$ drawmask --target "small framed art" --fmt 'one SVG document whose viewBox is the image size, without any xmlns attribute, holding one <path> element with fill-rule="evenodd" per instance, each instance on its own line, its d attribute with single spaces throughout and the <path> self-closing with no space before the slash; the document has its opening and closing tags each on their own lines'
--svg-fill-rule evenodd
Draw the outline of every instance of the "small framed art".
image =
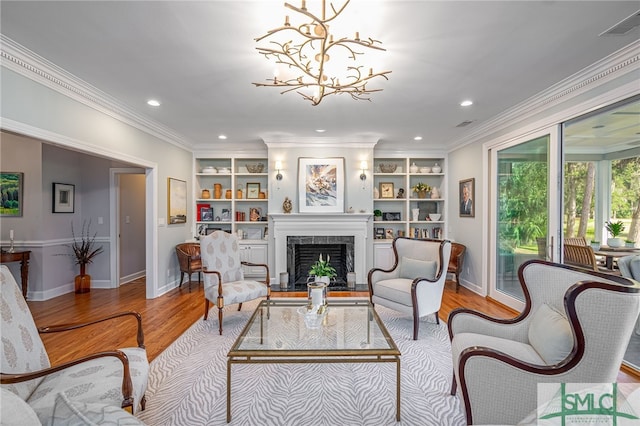
<svg viewBox="0 0 640 426">
<path fill-rule="evenodd" d="M 75 185 L 71 184 L 57 183 L 53 183 L 53 198 L 52 213 L 74 213 L 75 191 Z"/>
<path fill-rule="evenodd" d="M 249 199 L 257 199 L 259 198 L 260 190 L 260 183 L 258 182 L 256 183 L 247 183 L 246 186 L 246 198 Z"/>
<path fill-rule="evenodd" d="M 381 182 L 380 185 L 380 198 L 395 198 L 394 189 L 394 184 L 391 182 Z"/>
</svg>

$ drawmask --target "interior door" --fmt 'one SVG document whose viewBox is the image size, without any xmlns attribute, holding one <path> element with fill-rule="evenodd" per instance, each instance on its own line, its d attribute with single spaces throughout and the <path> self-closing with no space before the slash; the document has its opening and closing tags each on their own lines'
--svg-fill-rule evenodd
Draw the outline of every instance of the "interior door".
<svg viewBox="0 0 640 426">
<path fill-rule="evenodd" d="M 558 128 L 554 127 L 510 142 L 491 150 L 491 163 L 492 177 L 490 187 L 491 241 L 490 254 L 491 261 L 489 295 L 500 302 L 520 311 L 524 305 L 524 296 L 518 278 L 518 267 L 530 259 L 541 259 L 552 260 L 559 259 L 557 243 L 560 232 L 559 201 L 560 171 L 559 167 L 561 155 L 558 142 Z"/>
</svg>

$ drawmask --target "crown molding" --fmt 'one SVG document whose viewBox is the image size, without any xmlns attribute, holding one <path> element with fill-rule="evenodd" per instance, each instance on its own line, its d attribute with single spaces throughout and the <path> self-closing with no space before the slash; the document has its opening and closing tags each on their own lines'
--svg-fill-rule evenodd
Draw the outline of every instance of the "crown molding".
<svg viewBox="0 0 640 426">
<path fill-rule="evenodd" d="M 375 136 L 357 136 L 355 137 L 346 137 L 342 138 L 330 137 L 285 137 L 263 138 L 264 143 L 270 148 L 311 148 L 315 147 L 330 148 L 345 148 L 354 149 L 358 148 L 373 149 L 380 139 Z"/>
<path fill-rule="evenodd" d="M 171 129 L 142 115 L 138 114 L 119 101 L 28 49 L 0 33 L 0 65 L 27 78 L 98 111 L 166 142 L 187 150 L 192 151 L 193 143 L 181 136 Z"/>
<path fill-rule="evenodd" d="M 640 40 L 636 40 L 623 48 L 537 94 L 483 123 L 468 134 L 452 143 L 449 152 L 456 150 L 500 132 L 527 118 L 566 102 L 601 85 L 632 72 L 638 72 L 640 68 Z"/>
</svg>

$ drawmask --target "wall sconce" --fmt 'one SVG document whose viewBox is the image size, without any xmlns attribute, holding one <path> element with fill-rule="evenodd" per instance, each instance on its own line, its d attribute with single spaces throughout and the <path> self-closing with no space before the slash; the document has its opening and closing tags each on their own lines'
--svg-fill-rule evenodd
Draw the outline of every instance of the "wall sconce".
<svg viewBox="0 0 640 426">
<path fill-rule="evenodd" d="M 282 162 L 280 161 L 276 161 L 275 163 L 275 167 L 277 171 L 277 173 L 275 177 L 277 181 L 281 181 L 283 179 L 283 175 L 281 173 L 282 166 Z"/>
<path fill-rule="evenodd" d="M 360 179 L 364 182 L 367 178 L 365 171 L 369 168 L 368 167 L 367 161 L 361 161 L 360 167 L 361 169 Z"/>
</svg>

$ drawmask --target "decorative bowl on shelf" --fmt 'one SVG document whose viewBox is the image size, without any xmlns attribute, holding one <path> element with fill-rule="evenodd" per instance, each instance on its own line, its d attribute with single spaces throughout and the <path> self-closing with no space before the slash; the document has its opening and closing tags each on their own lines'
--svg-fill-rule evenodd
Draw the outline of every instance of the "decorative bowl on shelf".
<svg viewBox="0 0 640 426">
<path fill-rule="evenodd" d="M 255 164 L 247 164 L 245 165 L 249 173 L 262 173 L 264 169 L 264 164 L 262 163 L 259 163 Z"/>
<path fill-rule="evenodd" d="M 429 214 L 429 219 L 433 221 L 436 221 L 440 220 L 441 216 L 441 214 Z"/>
<path fill-rule="evenodd" d="M 207 166 L 202 169 L 202 173 L 207 174 L 213 174 L 217 173 L 217 169 L 215 167 L 211 166 Z"/>
<path fill-rule="evenodd" d="M 420 173 L 431 173 L 431 167 L 422 167 L 419 169 Z"/>
<path fill-rule="evenodd" d="M 386 164 L 382 163 L 379 165 L 381 173 L 393 173 L 395 172 L 397 168 L 397 164 L 393 163 Z"/>
<path fill-rule="evenodd" d="M 230 172 L 230 168 L 226 167 L 220 167 L 222 168 L 218 168 L 218 173 L 223 174 L 229 174 Z"/>
</svg>

